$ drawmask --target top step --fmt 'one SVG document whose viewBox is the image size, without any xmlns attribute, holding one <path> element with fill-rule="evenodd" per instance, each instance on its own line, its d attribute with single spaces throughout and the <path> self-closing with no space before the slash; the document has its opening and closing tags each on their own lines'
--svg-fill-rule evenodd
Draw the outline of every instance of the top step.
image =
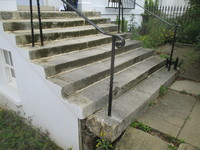
<svg viewBox="0 0 200 150">
<path fill-rule="evenodd" d="M 79 16 L 78 14 L 72 11 L 71 12 L 67 11 L 42 11 L 41 14 L 41 18 L 44 19 L 67 18 L 78 18 Z M 0 14 L 0 20 L 9 20 L 26 19 L 30 19 L 30 12 L 28 11 L 1 11 Z M 87 17 L 100 17 L 100 12 L 83 12 L 83 14 Z M 38 17 L 37 11 L 33 11 L 33 19 L 37 19 Z"/>
<path fill-rule="evenodd" d="M 40 6 L 40 10 L 43 11 L 55 11 L 55 8 L 52 6 Z M 29 6 L 21 5 L 19 6 L 17 6 L 17 10 L 20 11 L 29 11 L 30 9 L 30 7 Z M 32 9 L 33 7 L 33 11 L 37 11 L 37 6 L 33 6 Z"/>
</svg>

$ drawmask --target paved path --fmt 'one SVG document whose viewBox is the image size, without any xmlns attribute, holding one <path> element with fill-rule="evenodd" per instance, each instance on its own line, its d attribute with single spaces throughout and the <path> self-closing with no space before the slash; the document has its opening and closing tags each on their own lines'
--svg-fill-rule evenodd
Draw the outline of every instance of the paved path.
<svg viewBox="0 0 200 150">
<path fill-rule="evenodd" d="M 187 143 L 185 144 L 181 144 L 178 150 L 200 150 L 200 99 L 196 98 L 195 95 L 200 95 L 200 83 L 187 80 L 178 80 L 171 85 L 166 94 L 166 95 L 157 99 L 157 104 L 150 107 L 148 111 L 143 114 L 139 119 L 143 123 L 159 131 L 177 138 L 182 139 Z M 170 150 L 169 144 L 160 139 L 142 131 L 135 129 L 128 129 L 125 133 L 120 141 L 117 145 L 116 150 L 163 150 L 167 149 Z M 187 94 L 186 92 L 190 93 L 192 94 Z"/>
<path fill-rule="evenodd" d="M 179 146 L 178 150 L 200 150 L 200 58 L 200 53 L 195 51 L 194 48 L 189 47 L 185 46 L 175 47 L 174 57 L 179 57 L 183 62 L 181 69 L 180 78 L 173 83 L 170 87 L 166 95 L 157 99 L 157 104 L 149 108 L 139 119 L 143 123 L 159 131 L 180 139 L 183 139 L 186 143 Z M 164 150 L 168 148 L 168 150 L 172 150 L 174 149 L 169 147 L 169 143 L 167 143 L 160 139 L 142 131 L 136 129 L 132 129 L 128 128 L 124 134 L 121 140 L 117 143 L 116 150 L 160 150 L 160 149 Z M 170 53 L 171 46 L 164 46 L 157 50 L 158 53 Z"/>
</svg>

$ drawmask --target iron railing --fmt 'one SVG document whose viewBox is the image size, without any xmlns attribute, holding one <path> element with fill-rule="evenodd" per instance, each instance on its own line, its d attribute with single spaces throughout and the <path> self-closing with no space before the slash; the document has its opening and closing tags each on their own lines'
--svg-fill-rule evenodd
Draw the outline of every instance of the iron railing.
<svg viewBox="0 0 200 150">
<path fill-rule="evenodd" d="M 173 60 L 173 56 L 175 44 L 176 40 L 177 30 L 179 26 L 180 25 L 174 24 L 173 24 L 165 20 L 149 10 L 143 7 L 134 1 L 134 5 L 136 5 L 143 9 L 148 13 L 152 15 L 160 20 L 166 24 L 173 27 L 174 28 L 174 32 L 173 36 L 172 45 L 170 56 L 170 58 L 167 58 L 166 66 L 168 69 L 169 72 L 171 68 L 171 65 L 174 65 L 174 69 L 176 70 L 178 65 L 179 58 L 177 57 L 175 61 Z"/>
<path fill-rule="evenodd" d="M 37 8 L 38 16 L 39 26 L 40 36 L 41 46 L 45 45 L 44 44 L 43 37 L 42 24 L 41 17 L 40 8 L 40 4 L 39 0 L 37 0 Z M 34 30 L 33 15 L 33 13 L 32 0 L 29 1 L 30 5 L 30 15 L 31 29 L 32 44 L 32 47 L 36 46 L 35 45 Z"/>
<path fill-rule="evenodd" d="M 133 7 L 134 9 L 136 5 L 143 9 L 148 13 L 152 15 L 160 20 L 164 23 L 174 28 L 174 32 L 173 36 L 172 47 L 170 55 L 170 57 L 171 58 L 167 59 L 166 66 L 168 69 L 169 72 L 171 68 L 171 65 L 174 65 L 174 69 L 176 70 L 178 65 L 178 60 L 179 62 L 178 56 L 174 62 L 173 58 L 173 54 L 176 40 L 177 30 L 179 26 L 180 25 L 174 24 L 173 24 L 169 22 L 157 15 L 151 11 L 143 7 L 137 3 L 136 4 L 136 0 L 129 0 L 132 1 L 134 6 Z M 120 12 L 121 12 L 120 10 L 121 8 L 119 3 L 119 15 L 118 19 L 119 17 L 118 24 L 118 31 L 120 31 L 120 24 L 121 26 L 120 18 L 120 14 L 121 16 Z M 123 10 L 122 12 L 122 30 L 121 30 L 123 33 L 123 27 L 124 29 L 123 24 L 124 24 L 123 21 L 124 21 L 123 14 Z M 120 1 L 122 0 L 118 0 Z"/>
<path fill-rule="evenodd" d="M 108 4 L 106 8 L 113 8 L 118 9 L 119 3 L 122 3 L 124 7 L 124 9 L 134 9 L 134 3 L 132 1 L 128 0 L 108 0 Z"/>
<path fill-rule="evenodd" d="M 113 93 L 113 89 L 114 73 L 115 56 L 115 47 L 120 48 L 125 46 L 125 39 L 119 35 L 113 34 L 108 33 L 103 30 L 90 20 L 77 9 L 71 5 L 69 1 L 72 1 L 70 0 L 61 0 L 62 2 L 73 10 L 81 17 L 91 25 L 97 30 L 101 33 L 105 35 L 111 36 L 112 38 L 112 45 L 111 56 L 111 60 L 110 77 L 110 84 L 109 91 L 108 108 L 108 116 L 111 116 L 112 108 Z M 118 41 L 119 40 L 121 41 Z"/>
<path fill-rule="evenodd" d="M 106 32 L 90 20 L 77 9 L 72 5 L 72 1 L 70 0 L 61 0 L 66 6 L 77 13 L 78 15 L 84 19 L 97 30 L 101 33 L 105 35 L 111 36 L 112 38 L 112 42 L 111 59 L 110 77 L 109 98 L 108 101 L 108 116 L 111 116 L 112 107 L 113 93 L 113 86 L 114 74 L 115 54 L 115 47 L 120 48 L 125 46 L 125 39 L 119 35 L 113 34 L 108 33 Z M 32 0 L 30 0 L 30 13 L 31 23 L 32 41 L 32 45 L 34 48 L 34 28 L 33 21 L 32 4 Z M 40 31 L 41 45 L 43 45 L 42 25 L 40 14 L 40 7 L 39 0 L 37 0 L 38 12 L 39 25 Z"/>
</svg>

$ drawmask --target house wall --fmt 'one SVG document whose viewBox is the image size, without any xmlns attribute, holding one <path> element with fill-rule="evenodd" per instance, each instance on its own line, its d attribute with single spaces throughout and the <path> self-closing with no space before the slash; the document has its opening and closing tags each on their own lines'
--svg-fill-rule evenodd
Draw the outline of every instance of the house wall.
<svg viewBox="0 0 200 150">
<path fill-rule="evenodd" d="M 162 5 L 163 5 L 166 6 L 164 5 L 171 6 L 187 6 L 189 1 L 190 0 L 159 0 L 159 4 Z"/>
<path fill-rule="evenodd" d="M 102 0 L 98 1 L 94 0 L 79 0 L 78 3 L 78 8 L 82 11 L 97 11 L 101 12 L 102 17 L 106 17 L 111 18 L 111 21 L 115 21 L 118 14 L 118 9 L 108 8 L 106 8 L 108 4 L 108 0 Z M 132 13 L 133 14 L 135 15 L 135 20 L 138 27 L 141 23 L 142 19 L 141 14 L 145 11 L 143 10 L 137 6 L 136 7 L 135 9 L 128 9 L 124 10 L 124 14 L 125 20 L 130 21 Z M 137 0 L 137 3 L 143 6 L 144 4 L 144 0 Z"/>
<path fill-rule="evenodd" d="M 50 138 L 56 142 L 59 145 L 66 149 L 73 145 L 73 150 L 79 150 L 79 123 L 78 119 L 68 108 L 65 102 L 61 97 L 61 91 L 51 83 L 48 83 L 44 76 L 44 72 L 34 64 L 30 63 L 28 56 L 27 50 L 23 50 L 19 48 L 15 45 L 15 40 L 13 35 L 4 34 L 2 25 L 0 22 L 0 48 L 11 52 L 12 54 L 15 71 L 16 76 L 17 88 L 13 88 L 8 85 L 3 80 L 3 76 L 2 67 L 0 64 L 0 78 L 1 76 L 0 85 L 0 106 L 9 109 L 13 109 L 16 111 L 20 111 L 23 117 L 28 118 L 32 121 L 33 126 L 40 128 L 44 132 L 48 131 Z"/>
<path fill-rule="evenodd" d="M 0 0 L 0 11 L 13 11 L 17 10 L 16 0 Z"/>
</svg>

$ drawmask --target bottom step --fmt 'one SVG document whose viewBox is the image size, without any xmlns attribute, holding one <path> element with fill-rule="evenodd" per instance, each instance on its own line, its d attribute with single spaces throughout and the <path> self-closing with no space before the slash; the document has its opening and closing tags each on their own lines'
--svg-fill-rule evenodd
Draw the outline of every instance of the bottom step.
<svg viewBox="0 0 200 150">
<path fill-rule="evenodd" d="M 145 80 L 141 82 L 133 88 L 118 98 L 114 101 L 113 100 L 112 112 L 112 116 L 110 117 L 107 116 L 107 107 L 105 107 L 100 110 L 89 117 L 85 120 L 85 124 L 90 132 L 94 133 L 97 136 L 99 136 L 101 132 L 106 133 L 105 137 L 107 140 L 112 142 L 116 140 L 126 129 L 132 122 L 135 119 L 143 112 L 144 112 L 148 105 L 149 101 L 154 99 L 159 96 L 159 90 L 162 85 L 166 86 L 167 87 L 174 81 L 178 74 L 178 72 L 174 70 L 173 70 L 169 72 L 166 68 L 163 68 L 158 71 L 152 75 L 150 76 Z"/>
</svg>

